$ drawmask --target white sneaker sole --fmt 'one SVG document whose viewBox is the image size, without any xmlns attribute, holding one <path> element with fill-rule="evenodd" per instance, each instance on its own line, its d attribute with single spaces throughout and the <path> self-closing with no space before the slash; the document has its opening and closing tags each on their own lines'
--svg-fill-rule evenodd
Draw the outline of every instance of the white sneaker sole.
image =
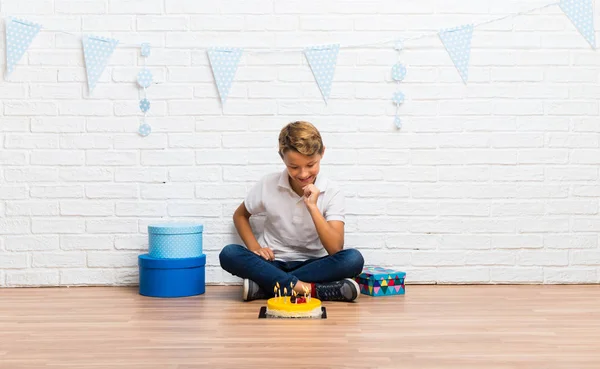
<svg viewBox="0 0 600 369">
<path fill-rule="evenodd" d="M 350 278 L 346 278 L 346 280 L 348 280 L 352 282 L 357 292 L 357 297 L 352 301 L 357 301 L 359 298 L 361 294 L 360 290 L 360 286 L 359 285 L 354 279 Z"/>
<path fill-rule="evenodd" d="M 247 301 L 248 300 L 249 286 L 249 279 L 244 279 L 243 282 L 243 290 L 242 295 L 243 301 Z"/>
</svg>

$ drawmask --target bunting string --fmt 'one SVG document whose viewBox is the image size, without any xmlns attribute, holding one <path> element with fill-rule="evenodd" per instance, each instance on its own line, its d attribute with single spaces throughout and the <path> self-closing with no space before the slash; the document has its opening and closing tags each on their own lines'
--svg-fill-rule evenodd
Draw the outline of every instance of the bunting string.
<svg viewBox="0 0 600 369">
<path fill-rule="evenodd" d="M 378 48 L 395 43 L 399 38 L 406 42 L 415 41 L 427 38 L 433 38 L 438 37 L 438 30 L 435 31 L 424 32 L 414 36 L 405 38 L 399 37 L 366 43 L 354 44 L 340 44 L 340 49 L 361 49 L 373 47 Z M 523 11 L 509 14 L 499 17 L 473 24 L 473 28 L 478 28 L 492 23 L 533 13 L 561 4 L 558 2 L 554 2 L 548 4 Z M 244 53 L 288 53 L 293 52 L 300 53 L 304 53 L 305 47 L 281 48 L 248 48 L 244 47 Z M 81 37 L 82 33 L 66 32 L 68 31 L 47 29 L 42 28 L 39 32 L 50 32 L 66 34 L 76 37 Z M 134 48 L 139 49 L 142 44 L 131 44 L 119 43 L 118 48 Z M 205 47 L 186 47 L 186 49 L 195 50 L 208 50 L 214 46 L 207 46 Z M 410 49 L 405 44 L 404 50 Z"/>
</svg>

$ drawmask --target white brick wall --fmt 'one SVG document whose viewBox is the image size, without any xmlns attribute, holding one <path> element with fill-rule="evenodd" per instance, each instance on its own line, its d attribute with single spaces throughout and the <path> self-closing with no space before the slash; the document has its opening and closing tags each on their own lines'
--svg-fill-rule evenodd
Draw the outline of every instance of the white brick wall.
<svg viewBox="0 0 600 369">
<path fill-rule="evenodd" d="M 439 0 L 413 1 L 335 1 L 59 0 L 0 1 L 1 15 L 17 15 L 42 23 L 46 31 L 39 34 L 11 77 L 0 81 L 0 286 L 114 285 L 137 283 L 136 255 L 147 249 L 146 225 L 166 219 L 203 222 L 205 243 L 208 283 L 234 283 L 240 281 L 219 268 L 217 254 L 225 244 L 239 241 L 231 223 L 232 211 L 255 180 L 282 166 L 275 150 L 278 130 L 289 121 L 305 118 L 321 129 L 327 148 L 322 171 L 343 185 L 347 194 L 347 246 L 360 248 L 368 262 L 406 270 L 411 283 L 600 283 L 599 213 L 600 113 L 600 60 L 557 7 L 477 28 L 474 35 L 469 84 L 465 86 L 436 37 L 408 43 L 400 59 L 409 67 L 406 79 L 399 86 L 408 99 L 399 111 L 405 122 L 402 131 L 394 130 L 391 94 L 399 87 L 390 80 L 390 68 L 398 59 L 393 49 L 341 49 L 330 102 L 325 106 L 304 57 L 298 53 L 244 53 L 227 105 L 221 109 L 206 53 L 200 49 L 209 46 L 280 48 L 330 43 L 355 44 L 412 35 L 471 22 L 479 22 L 543 5 L 544 1 L 463 0 L 460 4 Z M 154 47 L 148 62 L 157 83 L 150 90 L 152 135 L 144 139 L 135 134 L 140 117 L 135 79 L 142 62 L 134 49 L 118 48 L 92 96 L 88 95 L 79 38 L 49 31 L 58 29 L 112 36 L 126 43 L 150 42 Z M 0 38 L 0 59 L 4 65 L 4 34 Z"/>
</svg>

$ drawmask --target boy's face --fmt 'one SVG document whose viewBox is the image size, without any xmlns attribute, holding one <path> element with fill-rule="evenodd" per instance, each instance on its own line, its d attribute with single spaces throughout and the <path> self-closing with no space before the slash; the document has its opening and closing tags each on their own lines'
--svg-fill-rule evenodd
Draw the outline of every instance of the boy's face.
<svg viewBox="0 0 600 369">
<path fill-rule="evenodd" d="M 320 170 L 320 162 L 322 158 L 322 154 L 316 154 L 311 156 L 307 156 L 291 150 L 287 150 L 283 155 L 283 161 L 286 165 L 289 176 L 294 183 L 301 188 L 309 184 L 313 184 Z"/>
</svg>

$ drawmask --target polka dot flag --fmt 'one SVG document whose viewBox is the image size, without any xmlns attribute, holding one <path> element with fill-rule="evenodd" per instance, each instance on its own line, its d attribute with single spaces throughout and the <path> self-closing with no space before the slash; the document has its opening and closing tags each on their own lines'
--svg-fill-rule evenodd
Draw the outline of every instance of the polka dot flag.
<svg viewBox="0 0 600 369">
<path fill-rule="evenodd" d="M 594 49 L 596 48 L 594 23 L 593 4 L 592 0 L 560 0 L 559 6 L 581 34 Z"/>
<path fill-rule="evenodd" d="M 457 69 L 464 83 L 467 83 L 471 47 L 471 43 L 473 31 L 473 25 L 464 25 L 458 27 L 439 31 L 439 36 L 455 66 Z"/>
<path fill-rule="evenodd" d="M 108 63 L 108 61 L 119 41 L 118 40 L 101 37 L 98 36 L 84 35 L 82 39 L 83 48 L 87 74 L 88 86 L 90 92 L 92 91 Z"/>
<path fill-rule="evenodd" d="M 11 74 L 15 66 L 22 57 L 37 34 L 41 30 L 41 25 L 27 21 L 10 17 L 8 17 L 6 25 L 6 55 L 7 75 Z"/>
<path fill-rule="evenodd" d="M 217 87 L 222 103 L 225 104 L 231 87 L 234 80 L 236 71 L 242 55 L 243 50 L 239 48 L 231 48 L 218 47 L 214 48 L 209 48 L 207 51 L 210 62 Z"/>
<path fill-rule="evenodd" d="M 326 103 L 330 94 L 336 65 L 340 47 L 339 43 L 330 45 L 316 46 L 305 48 L 304 53 L 313 73 L 315 79 L 320 89 Z"/>
</svg>

